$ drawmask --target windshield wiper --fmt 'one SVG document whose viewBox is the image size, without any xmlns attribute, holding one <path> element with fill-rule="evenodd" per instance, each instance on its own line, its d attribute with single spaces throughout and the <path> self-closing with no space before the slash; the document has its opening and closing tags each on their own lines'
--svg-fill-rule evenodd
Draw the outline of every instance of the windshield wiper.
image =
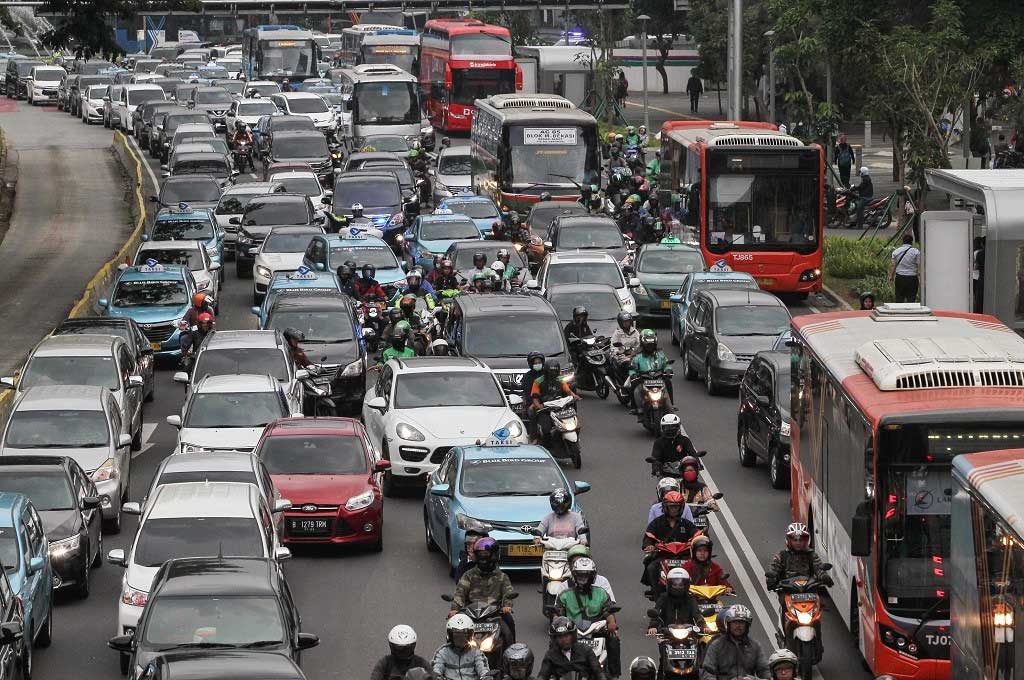
<svg viewBox="0 0 1024 680">
<path fill-rule="evenodd" d="M 261 640 L 263 641 L 258 641 L 236 645 L 234 646 L 241 648 L 257 648 L 274 646 L 284 644 L 279 640 Z"/>
<path fill-rule="evenodd" d="M 194 642 L 190 643 L 184 643 L 157 648 L 157 652 L 167 651 L 184 648 L 234 648 L 238 646 L 236 645 L 222 643 L 204 642 Z"/>
<path fill-rule="evenodd" d="M 495 491 L 491 492 L 486 492 L 473 494 L 474 497 L 489 497 L 512 496 L 533 496 L 546 495 L 534 492 L 514 491 Z"/>
</svg>

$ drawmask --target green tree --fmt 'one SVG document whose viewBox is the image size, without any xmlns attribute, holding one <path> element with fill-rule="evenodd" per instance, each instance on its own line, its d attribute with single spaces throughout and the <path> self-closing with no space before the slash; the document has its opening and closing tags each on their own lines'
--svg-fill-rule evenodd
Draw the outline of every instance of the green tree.
<svg viewBox="0 0 1024 680">
<path fill-rule="evenodd" d="M 485 22 L 505 27 L 510 31 L 513 46 L 530 44 L 535 36 L 538 23 L 535 19 L 534 13 L 529 11 L 521 11 L 501 10 L 503 11 L 474 12 L 470 15 Z"/>
<path fill-rule="evenodd" d="M 698 45 L 698 64 L 693 70 L 694 75 L 707 82 L 714 83 L 718 94 L 719 115 L 723 112 L 721 93 L 721 84 L 727 79 L 727 37 L 728 7 L 725 0 L 692 0 L 689 15 L 689 29 Z"/>
<path fill-rule="evenodd" d="M 634 15 L 646 14 L 652 18 L 647 22 L 648 34 L 648 47 L 654 49 L 658 55 L 655 68 L 661 77 L 663 93 L 668 95 L 669 89 L 666 65 L 670 51 L 677 37 L 686 32 L 687 21 L 685 13 L 675 11 L 674 0 L 638 0 L 634 5 L 633 11 Z M 636 29 L 641 30 L 640 22 L 636 22 Z"/>
<path fill-rule="evenodd" d="M 96 56 L 113 57 L 125 51 L 115 42 L 112 19 L 131 20 L 144 11 L 191 11 L 200 9 L 197 0 L 166 0 L 158 2 L 143 0 L 46 0 L 39 8 L 40 12 L 53 14 L 56 18 L 52 21 L 54 28 L 41 36 L 43 44 L 51 49 L 74 53 L 76 57 L 85 58 Z"/>
</svg>

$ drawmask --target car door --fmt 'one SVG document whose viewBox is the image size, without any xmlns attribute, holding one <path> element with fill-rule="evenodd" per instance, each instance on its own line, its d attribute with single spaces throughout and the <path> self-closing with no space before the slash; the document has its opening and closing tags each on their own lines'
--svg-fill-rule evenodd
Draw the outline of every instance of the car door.
<svg viewBox="0 0 1024 680">
<path fill-rule="evenodd" d="M 117 111 L 116 126 L 123 128 L 127 125 L 127 119 L 129 112 L 129 88 L 126 86 L 121 89 Z"/>
<path fill-rule="evenodd" d="M 757 368 L 760 364 L 760 360 L 756 356 L 745 372 L 738 389 L 738 427 L 747 432 L 748 446 L 751 438 L 753 427 L 752 423 L 755 416 L 756 406 L 756 400 L 754 390 L 755 377 Z"/>
<path fill-rule="evenodd" d="M 765 368 L 764 361 L 755 358 L 746 372 L 741 387 L 741 407 L 745 415 L 745 423 L 747 434 L 747 446 L 756 453 L 762 453 L 764 449 L 764 442 L 761 421 L 764 408 L 757 399 L 765 394 L 764 377 Z"/>
<path fill-rule="evenodd" d="M 771 444 L 773 426 L 775 419 L 775 375 L 771 365 L 767 362 L 761 362 L 757 376 L 758 396 L 763 397 L 762 402 L 768 400 L 766 404 L 759 403 L 756 413 L 757 425 L 757 451 L 766 458 Z"/>
<path fill-rule="evenodd" d="M 101 538 L 102 522 L 101 511 L 98 507 L 94 508 L 85 508 L 82 504 L 82 500 L 87 497 L 98 497 L 99 495 L 93 483 L 75 461 L 70 460 L 73 487 L 78 498 L 83 520 L 88 538 L 90 558 L 101 549 Z"/>
<path fill-rule="evenodd" d="M 429 509 L 428 514 L 431 532 L 438 544 L 444 547 L 445 539 L 449 530 L 449 526 L 451 507 L 451 501 L 450 497 L 436 496 L 428 492 L 432 484 L 452 484 L 455 476 L 453 472 L 456 466 L 456 455 L 453 449 L 446 456 L 435 472 L 430 475 L 426 496 Z"/>
<path fill-rule="evenodd" d="M 8 643 L 0 643 L 0 676 L 5 680 L 19 677 L 17 672 L 20 661 L 17 642 L 13 641 Z M 20 621 L 20 615 L 15 604 L 15 595 L 12 590 L 6 574 L 0 574 L 0 609 L 3 613 L 2 622 Z"/>
<path fill-rule="evenodd" d="M 31 634 L 35 634 L 44 618 L 47 604 L 47 589 L 43 580 L 50 578 L 47 569 L 43 569 L 31 574 L 30 564 L 31 560 L 37 557 L 46 560 L 48 550 L 40 521 L 33 508 L 29 506 L 24 510 L 20 521 L 27 540 L 27 548 L 25 556 L 26 564 L 26 587 L 23 596 L 26 608 L 26 619 L 31 622 L 32 629 Z"/>
<path fill-rule="evenodd" d="M 289 629 L 287 632 L 288 638 L 291 642 L 291 654 L 297 665 L 300 661 L 300 653 L 298 650 L 298 635 L 301 631 L 301 616 L 287 582 L 282 576 L 279 580 L 281 588 L 282 603 L 286 610 L 286 624 Z"/>
<path fill-rule="evenodd" d="M 701 300 L 694 300 L 688 307 L 683 326 L 683 335 L 680 341 L 684 343 L 689 356 L 688 360 L 692 366 L 697 365 L 703 361 L 703 356 L 699 345 L 700 341 L 693 329 L 699 326 L 699 319 L 701 311 Z"/>
<path fill-rule="evenodd" d="M 384 420 L 387 411 L 382 412 L 376 409 L 364 408 L 364 418 L 371 441 L 379 444 L 383 453 L 388 450 L 385 439 Z M 382 368 L 373 390 L 367 390 L 366 401 L 378 396 L 384 397 L 390 407 L 390 385 L 392 381 L 392 370 L 389 365 Z"/>
<path fill-rule="evenodd" d="M 130 323 L 130 332 L 132 339 L 131 341 L 136 349 L 137 364 L 139 369 L 140 374 L 143 378 L 147 389 L 152 390 L 154 386 L 155 374 L 155 361 L 152 346 L 139 327 L 134 323 Z"/>
<path fill-rule="evenodd" d="M 125 343 L 118 343 L 118 358 L 124 391 L 125 411 L 129 416 L 130 427 L 127 433 L 133 435 L 142 428 L 142 417 L 143 387 L 132 387 L 130 383 L 131 378 L 139 375 L 138 368 L 133 355 Z"/>
</svg>

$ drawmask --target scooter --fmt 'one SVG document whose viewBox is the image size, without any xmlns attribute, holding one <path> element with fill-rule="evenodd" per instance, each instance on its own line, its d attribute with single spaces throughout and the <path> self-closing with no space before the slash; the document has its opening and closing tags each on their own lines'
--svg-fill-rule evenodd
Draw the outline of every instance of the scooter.
<svg viewBox="0 0 1024 680">
<path fill-rule="evenodd" d="M 615 343 L 609 347 L 606 358 L 608 369 L 607 376 L 611 382 L 613 391 L 618 400 L 621 405 L 626 406 L 630 404 L 632 396 L 631 392 L 628 388 L 628 381 L 623 383 L 612 359 L 613 354 L 611 347 L 618 349 L 625 347 L 620 343 Z M 624 353 L 625 359 L 631 359 L 633 355 L 632 351 Z M 628 373 L 628 363 L 623 371 Z"/>
<path fill-rule="evenodd" d="M 706 586 L 690 585 L 690 594 L 696 601 L 699 610 L 705 621 L 704 626 L 706 632 L 700 638 L 702 649 L 706 649 L 713 639 L 719 634 L 718 619 L 719 613 L 727 607 L 719 601 L 724 597 L 734 597 L 735 593 L 726 586 Z M 724 575 L 728 579 L 728 574 Z"/>
<path fill-rule="evenodd" d="M 550 434 L 542 443 L 556 459 L 570 459 L 576 469 L 580 469 L 582 465 L 581 450 L 579 438 L 580 427 L 577 410 L 572 396 L 567 396 L 543 402 L 544 408 L 542 412 L 547 412 L 551 418 L 552 426 Z"/>
<path fill-rule="evenodd" d="M 667 626 L 663 626 L 655 636 L 659 646 L 659 658 L 658 679 L 663 680 L 669 677 L 695 678 L 699 676 L 702 653 L 700 629 L 693 624 L 672 624 Z M 656 619 L 660 614 L 655 608 L 647 611 L 649 618 Z"/>
<path fill-rule="evenodd" d="M 799 658 L 798 675 L 802 680 L 811 680 L 814 666 L 822 660 L 823 646 L 820 639 L 821 631 L 822 601 L 819 592 L 828 585 L 826 582 L 805 576 L 798 576 L 780 581 L 773 590 L 783 592 L 785 618 L 782 631 L 775 634 L 778 644 L 792 650 Z M 824 563 L 821 568 L 826 571 L 832 568 L 832 564 Z"/>
<path fill-rule="evenodd" d="M 581 619 L 576 622 L 577 634 L 577 643 L 589 647 L 597 658 L 602 668 L 606 668 L 607 654 L 607 620 L 608 616 L 622 610 L 619 606 L 612 605 L 608 607 L 597 617 L 593 621 Z"/>
<path fill-rule="evenodd" d="M 500 663 L 506 644 L 501 635 L 501 613 L 499 605 L 480 601 L 468 602 L 460 611 L 467 616 L 474 622 L 474 632 L 469 644 L 481 651 L 487 658 L 489 666 L 493 668 L 501 668 Z M 452 595 L 443 594 L 441 598 L 449 603 L 453 600 Z M 519 593 L 513 593 L 510 598 L 515 599 Z"/>
<path fill-rule="evenodd" d="M 685 561 L 691 558 L 691 544 L 693 539 L 704 534 L 698 531 L 692 536 L 690 541 L 663 542 L 659 541 L 654 544 L 655 559 L 659 562 L 659 569 L 658 582 L 650 587 L 644 594 L 652 601 L 656 601 L 657 597 L 666 587 L 668 573 L 671 569 L 682 566 Z M 646 533 L 648 537 L 655 538 L 652 534 Z"/>
<path fill-rule="evenodd" d="M 599 398 L 606 399 L 615 385 L 608 376 L 608 362 L 607 351 L 611 340 L 604 336 L 591 336 L 583 339 L 573 336 L 570 340 L 570 350 L 574 357 L 574 363 L 577 367 L 575 382 L 580 389 L 595 392 Z"/>
<path fill-rule="evenodd" d="M 544 549 L 540 568 L 542 601 L 542 611 L 549 619 L 560 589 L 560 585 L 568 581 L 571 577 L 568 561 L 568 550 L 580 544 L 580 537 L 559 537 L 543 536 L 539 530 L 534 529 L 531 533 L 540 539 L 540 544 Z"/>
<path fill-rule="evenodd" d="M 384 314 L 385 303 L 381 302 L 365 302 L 361 304 L 361 317 L 360 321 L 361 325 L 364 329 L 364 338 L 366 330 L 372 330 L 374 334 L 372 338 L 367 338 L 367 350 L 371 352 L 377 352 L 380 338 L 387 324 Z"/>
<path fill-rule="evenodd" d="M 299 379 L 303 387 L 303 413 L 317 417 L 332 417 L 337 415 L 337 407 L 331 396 L 332 388 L 331 383 L 334 377 L 332 373 L 327 372 L 319 365 L 311 365 L 306 370 L 306 376 Z"/>
<path fill-rule="evenodd" d="M 638 378 L 642 380 L 642 403 L 637 405 L 640 410 L 640 422 L 647 431 L 653 434 L 659 434 L 661 418 L 671 411 L 667 391 L 667 384 L 672 378 L 673 373 L 670 368 L 663 371 L 651 371 Z M 669 360 L 668 365 L 674 364 L 674 360 Z"/>
</svg>

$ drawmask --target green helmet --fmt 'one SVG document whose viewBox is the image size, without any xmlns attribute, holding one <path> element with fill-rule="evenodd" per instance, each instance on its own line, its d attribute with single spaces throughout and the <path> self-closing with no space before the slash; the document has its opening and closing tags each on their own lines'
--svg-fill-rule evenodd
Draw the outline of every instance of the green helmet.
<svg viewBox="0 0 1024 680">
<path fill-rule="evenodd" d="M 653 350 L 657 348 L 658 341 L 655 331 L 651 329 L 644 329 L 640 335 L 640 344 L 642 350 Z"/>
<path fill-rule="evenodd" d="M 488 276 L 485 272 L 478 272 L 473 275 L 472 281 L 474 282 L 481 280 L 487 280 Z"/>
<path fill-rule="evenodd" d="M 408 154 L 409 158 L 413 159 L 418 158 L 420 151 L 414 148 L 409 150 Z"/>
<path fill-rule="evenodd" d="M 588 546 L 580 544 L 570 548 L 567 554 L 567 557 L 570 562 L 578 557 L 591 557 L 591 552 Z"/>
<path fill-rule="evenodd" d="M 631 135 L 635 133 L 637 129 L 633 126 L 631 125 L 626 127 L 626 133 Z"/>
<path fill-rule="evenodd" d="M 411 332 L 411 325 L 407 321 L 403 320 L 395 324 L 393 331 L 393 335 L 405 335 Z"/>
<path fill-rule="evenodd" d="M 626 203 L 640 203 L 640 196 L 637 194 L 630 194 L 625 200 Z"/>
</svg>

